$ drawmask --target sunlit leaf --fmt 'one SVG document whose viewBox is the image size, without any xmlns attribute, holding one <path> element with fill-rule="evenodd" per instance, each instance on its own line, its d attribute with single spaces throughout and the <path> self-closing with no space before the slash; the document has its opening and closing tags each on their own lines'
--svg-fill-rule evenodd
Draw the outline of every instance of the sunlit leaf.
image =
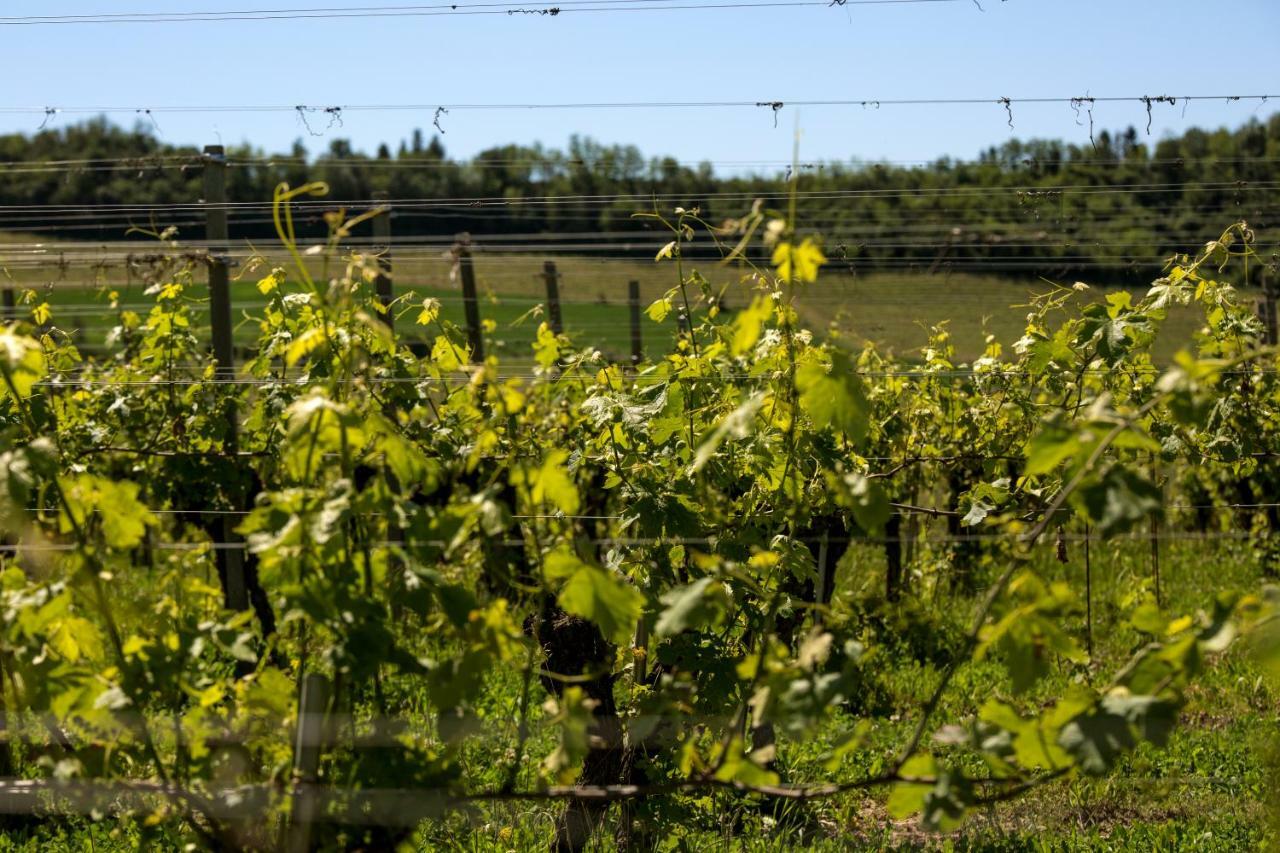
<svg viewBox="0 0 1280 853">
<path fill-rule="evenodd" d="M 819 427 L 832 427 L 848 436 L 854 443 L 860 443 L 866 438 L 869 425 L 870 407 L 861 380 L 848 356 L 840 352 L 834 352 L 830 369 L 819 363 L 808 363 L 801 366 L 796 372 L 796 384 L 800 392 L 800 406 Z"/>
</svg>

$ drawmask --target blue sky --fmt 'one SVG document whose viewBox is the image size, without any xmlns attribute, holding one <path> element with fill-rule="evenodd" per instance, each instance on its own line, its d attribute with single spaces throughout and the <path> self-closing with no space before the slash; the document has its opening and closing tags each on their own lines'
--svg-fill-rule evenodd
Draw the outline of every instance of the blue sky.
<svg viewBox="0 0 1280 853">
<path fill-rule="evenodd" d="M 1280 93 L 1280 1 L 1242 0 L 1226 6 L 1195 0 L 982 0 L 985 13 L 971 3 L 562 14 L 557 16 L 485 16 L 163 24 L 0 27 L 7 84 L 0 106 L 167 106 L 201 104 L 391 104 L 930 98 Z M 559 148 L 575 132 L 691 161 L 788 161 L 797 111 L 784 109 L 776 127 L 768 109 L 457 112 L 442 118 L 448 152 L 462 157 L 494 144 L 539 142 Z M 1014 135 L 1088 140 L 1067 105 L 1015 106 L 1013 132 L 999 104 L 959 107 L 801 108 L 801 158 L 919 160 L 943 155 L 968 156 Z M 351 112 L 325 137 L 310 137 L 295 114 L 158 114 L 159 136 L 179 143 L 249 142 L 269 150 L 284 150 L 300 136 L 311 150 L 328 147 L 328 135 L 342 135 L 364 149 L 406 138 L 415 126 L 431 131 L 432 112 Z M 207 0 L 187 3 L 8 0 L 5 16 L 375 4 L 375 0 Z M 1202 102 L 1154 107 L 1153 138 L 1191 126 L 1233 125 L 1280 108 L 1279 99 L 1271 104 Z M 1099 104 L 1094 111 L 1098 128 L 1146 125 L 1142 104 Z M 0 115 L 0 131 L 31 131 L 40 124 L 40 115 Z"/>
</svg>

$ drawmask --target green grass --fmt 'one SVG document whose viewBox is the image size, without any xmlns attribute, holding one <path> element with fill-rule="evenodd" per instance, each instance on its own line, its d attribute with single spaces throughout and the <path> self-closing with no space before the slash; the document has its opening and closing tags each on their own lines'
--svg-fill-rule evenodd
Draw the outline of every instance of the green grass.
<svg viewBox="0 0 1280 853">
<path fill-rule="evenodd" d="M 1055 289 L 1049 281 L 916 272 L 855 275 L 832 265 L 816 284 L 802 288 L 798 297 L 803 320 L 817 332 L 838 331 L 856 347 L 868 340 L 899 356 L 913 358 L 925 344 L 929 327 L 946 322 L 959 358 L 968 361 L 982 354 L 989 334 L 1006 347 L 1022 336 L 1029 298 Z M 638 280 L 644 307 L 678 282 L 671 262 L 557 256 L 565 329 L 584 344 L 598 348 L 611 358 L 626 359 L 630 352 L 627 282 Z M 489 349 L 506 358 L 525 358 L 539 320 L 532 317 L 516 322 L 545 298 L 541 255 L 484 254 L 482 250 L 474 256 L 482 317 L 496 322 Z M 104 293 L 115 289 L 125 305 L 146 305 L 142 284 L 125 278 L 117 267 L 93 275 L 64 270 L 51 262 L 48 266 L 11 269 L 14 285 L 33 288 L 54 308 L 54 323 L 65 330 L 80 329 L 86 345 L 97 346 L 113 322 Z M 396 292 L 412 292 L 406 306 L 430 295 L 442 300 L 446 319 L 462 324 L 461 294 L 447 259 L 419 254 L 396 261 Z M 740 270 L 708 262 L 688 264 L 705 275 L 713 292 L 724 293 L 729 310 L 743 305 L 751 296 Z M 1190 311 L 1174 311 L 1155 349 L 1161 361 L 1190 344 L 1199 322 Z M 233 306 L 240 323 L 263 303 L 251 280 L 233 284 Z M 654 349 L 672 333 L 673 318 L 662 331 L 645 317 L 641 323 L 647 347 Z M 424 332 L 412 324 L 417 312 L 409 312 L 399 325 L 399 333 L 412 341 Z M 1117 288 L 1100 287 L 1074 297 L 1076 304 L 1114 292 Z M 241 339 L 248 343 L 253 329 L 242 324 Z M 191 297 L 203 299 L 203 287 L 196 287 Z"/>
<path fill-rule="evenodd" d="M 658 850 L 673 851 L 855 851 L 898 849 L 942 851 L 1232 851 L 1261 849 L 1274 839 L 1270 817 L 1276 791 L 1278 696 L 1244 646 L 1239 644 L 1215 660 L 1188 694 L 1188 702 L 1168 749 L 1141 748 L 1107 776 L 1048 785 L 1019 800 L 972 814 L 960 831 L 936 836 L 887 815 L 884 791 L 855 792 L 802 806 L 775 806 L 720 790 L 685 799 L 653 798 L 648 806 L 664 812 L 678 829 L 656 840 Z M 956 645 L 978 597 L 928 585 L 929 567 L 940 565 L 945 553 L 920 552 L 915 567 L 924 572 L 906 603 L 887 612 L 872 604 L 883 581 L 883 550 L 860 545 L 842 562 L 836 608 L 844 613 L 864 612 L 878 650 L 864 696 L 856 697 L 833 725 L 802 739 L 779 737 L 779 766 L 789 782 L 856 779 L 877 772 L 908 736 L 915 714 L 941 670 L 940 651 Z M 1144 640 L 1127 622 L 1127 599 L 1150 582 L 1149 545 L 1143 541 L 1095 545 L 1092 553 L 1095 662 L 1089 666 L 1060 662 L 1046 681 L 1022 701 L 1032 708 L 1078 683 L 1102 684 Z M 419 826 L 407 850 L 534 851 L 546 849 L 555 809 L 550 803 L 491 803 Z M 1263 580 L 1257 554 L 1245 543 L 1162 543 L 1163 586 L 1169 613 L 1191 613 L 1209 607 L 1218 591 L 1256 591 Z M 111 851 L 182 846 L 171 834 L 150 840 L 134 821 L 71 819 L 11 822 L 0 829 L 0 851 Z M 515 668 L 496 671 L 478 708 L 480 731 L 466 750 L 464 775 L 477 789 L 499 787 L 515 757 L 515 721 L 523 674 Z M 989 696 L 1010 697 L 1008 682 L 998 661 L 963 665 L 936 719 L 936 725 L 962 720 Z M 410 725 L 431 731 L 427 697 L 419 681 L 392 678 L 387 685 L 389 704 L 402 710 Z M 822 766 L 822 754 L 860 717 L 873 720 L 874 734 L 833 773 Z M 1073 545 L 1067 565 L 1060 565 L 1047 545 L 1034 564 L 1040 573 L 1083 589 L 1082 555 Z M 535 709 L 529 755 L 545 755 L 554 738 Z M 537 763 L 526 759 L 518 768 L 521 788 L 536 785 Z M 1084 634 L 1084 613 L 1066 620 L 1080 639 Z M 980 588 L 998 566 L 993 561 L 974 576 Z M 615 850 L 611 835 L 599 835 L 593 850 Z M 538 710 L 544 697 L 535 679 L 532 707 Z M 626 698 L 626 679 L 619 680 L 619 697 Z"/>
<path fill-rule="evenodd" d="M 831 273 L 799 293 L 799 307 L 805 323 L 819 332 L 837 332 L 857 346 L 866 341 L 908 359 L 919 354 L 933 325 L 946 323 L 960 360 L 971 360 L 981 354 L 990 336 L 1007 348 L 1022 335 L 1030 297 L 1051 291 L 1050 283 L 991 278 L 880 274 L 858 279 Z M 637 261 L 586 261 L 561 259 L 561 283 L 564 329 L 583 345 L 597 348 L 612 359 L 625 360 L 631 353 L 630 320 L 626 294 L 627 280 L 639 279 L 644 308 L 675 282 L 670 265 L 655 269 Z M 529 313 L 546 300 L 538 274 L 541 257 L 527 257 L 521 265 L 505 258 L 498 271 L 479 274 L 480 316 L 498 325 L 488 337 L 489 350 L 509 359 L 525 359 L 542 315 Z M 108 282 L 91 288 L 28 280 L 22 286 L 32 287 L 49 306 L 60 329 L 77 330 L 88 349 L 98 346 L 115 320 L 105 293 L 114 288 L 123 306 L 145 310 L 148 302 L 140 284 Z M 462 294 L 444 278 L 400 273 L 397 279 L 397 295 L 404 297 L 397 332 L 408 341 L 425 338 L 426 330 L 415 326 L 416 306 L 428 295 L 442 301 L 444 318 L 463 326 Z M 1199 321 L 1188 309 L 1173 312 L 1155 349 L 1158 359 L 1166 359 L 1190 344 Z M 263 303 L 252 282 L 236 282 L 232 297 L 241 342 L 253 338 L 252 317 Z M 669 318 L 664 329 L 641 317 L 645 346 L 651 350 L 671 335 L 675 320 Z M 745 288 L 719 279 L 726 292 L 728 315 L 751 298 Z M 193 289 L 197 323 L 204 323 L 204 287 Z M 1093 298 L 1114 290 L 1088 294 Z"/>
<path fill-rule="evenodd" d="M 716 791 L 677 806 L 670 801 L 655 802 L 654 808 L 676 809 L 679 831 L 659 841 L 658 850 L 732 850 L 759 851 L 920 849 L 944 851 L 1257 850 L 1272 839 L 1269 816 L 1276 776 L 1277 694 L 1242 645 L 1217 658 L 1189 694 L 1189 701 L 1168 749 L 1140 748 L 1108 776 L 1049 785 L 1019 800 L 973 815 L 959 832 L 938 836 L 887 816 L 884 791 L 843 795 L 805 806 L 771 807 L 751 798 Z M 799 783 L 856 778 L 876 773 L 908 736 L 918 708 L 932 688 L 942 665 L 928 658 L 960 637 L 977 597 L 917 588 L 911 604 L 873 618 L 881 648 L 866 695 L 833 725 L 802 740 L 780 738 L 779 764 L 788 780 Z M 1087 666 L 1062 663 L 1026 702 L 1032 708 L 1076 683 L 1102 684 L 1144 640 L 1127 622 L 1127 597 L 1151 581 L 1148 543 L 1127 542 L 1093 547 L 1095 663 Z M 1163 585 L 1169 613 L 1192 613 L 1210 606 L 1219 591 L 1258 589 L 1260 570 L 1255 555 L 1244 543 L 1219 546 L 1183 542 L 1162 544 Z M 549 807 L 523 804 L 490 806 L 469 817 L 457 815 L 419 829 L 415 850 L 540 850 L 546 845 L 553 812 Z M 997 661 L 962 666 L 936 721 L 938 726 L 963 719 L 989 696 L 1011 696 L 1007 680 Z M 843 565 L 837 607 L 857 610 L 881 587 L 884 558 L 879 548 L 863 547 L 850 554 Z M 504 676 L 493 682 L 491 706 L 498 712 L 492 741 L 476 744 L 467 772 L 496 782 L 509 742 L 497 734 L 510 724 L 500 713 L 514 702 L 519 680 Z M 874 721 L 875 735 L 833 774 L 822 766 L 822 756 L 858 718 Z M 1077 551 L 1063 567 L 1046 548 L 1036 568 L 1083 590 L 1082 558 Z M 1084 613 L 1075 616 L 1073 628 L 1083 643 Z M 597 850 L 613 850 L 613 839 L 600 837 Z M 923 553 L 918 567 L 942 555 Z"/>
<path fill-rule="evenodd" d="M 729 793 L 715 792 L 686 803 L 674 814 L 681 829 L 658 847 L 665 850 L 877 850 L 889 848 L 944 850 L 1253 850 L 1269 838 L 1267 814 L 1276 769 L 1270 758 L 1278 722 L 1277 695 L 1242 645 L 1217 659 L 1192 690 L 1178 730 L 1166 751 L 1142 747 L 1109 776 L 1047 786 L 1023 799 L 972 816 L 962 831 L 943 836 L 928 835 L 909 821 L 895 821 L 885 813 L 885 792 L 853 793 L 801 807 L 775 807 Z M 874 661 L 867 691 L 834 725 L 801 740 L 780 737 L 779 763 L 787 779 L 799 783 L 855 778 L 875 774 L 908 737 L 917 710 L 940 674 L 941 663 L 929 659 L 940 649 L 954 645 L 976 604 L 976 597 L 918 588 L 910 604 L 871 619 L 882 655 Z M 1127 598 L 1151 581 L 1148 543 L 1124 542 L 1093 548 L 1095 663 L 1087 667 L 1061 663 L 1025 702 L 1032 708 L 1079 682 L 1102 684 L 1145 639 L 1127 623 Z M 1247 545 L 1211 546 L 1182 542 L 1163 545 L 1163 584 L 1169 613 L 1192 613 L 1210 606 L 1217 591 L 1258 589 L 1259 564 Z M 546 844 L 551 808 L 521 804 L 486 807 L 471 817 L 458 815 L 420 829 L 417 850 L 541 850 Z M 514 707 L 519 679 L 510 673 L 494 679 L 488 713 L 494 721 L 493 735 L 476 743 L 467 768 L 480 784 L 498 782 L 511 744 L 502 710 Z M 940 725 L 965 718 L 990 695 L 1011 696 L 1007 680 L 998 661 L 962 666 L 935 724 Z M 851 553 L 843 565 L 837 608 L 859 610 L 883 583 L 883 551 L 865 546 Z M 823 767 L 822 756 L 846 730 L 863 716 L 875 721 L 875 735 L 834 773 Z M 1083 590 L 1082 554 L 1073 552 L 1067 565 L 1059 565 L 1047 548 L 1036 568 Z M 1075 616 L 1073 628 L 1083 643 L 1084 613 Z M 925 552 L 918 567 L 943 556 Z M 601 838 L 598 849 L 613 849 L 612 840 Z M 666 800 L 655 808 L 678 808 Z"/>
</svg>

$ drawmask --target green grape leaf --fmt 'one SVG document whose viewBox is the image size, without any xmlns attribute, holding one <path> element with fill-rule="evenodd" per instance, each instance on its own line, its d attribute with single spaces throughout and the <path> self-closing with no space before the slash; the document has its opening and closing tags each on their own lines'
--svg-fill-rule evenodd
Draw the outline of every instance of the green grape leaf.
<svg viewBox="0 0 1280 853">
<path fill-rule="evenodd" d="M 735 357 L 743 356 L 755 347 L 765 323 L 774 312 L 774 301 L 769 295 L 756 296 L 748 308 L 738 313 L 733 322 L 730 350 Z"/>
<path fill-rule="evenodd" d="M 647 316 L 652 320 L 659 323 L 663 322 L 670 313 L 673 307 L 672 301 L 668 298 L 664 297 L 653 302 L 646 310 Z"/>
<path fill-rule="evenodd" d="M 921 824 L 927 830 L 933 832 L 949 832 L 959 827 L 963 822 L 968 806 L 973 800 L 973 789 L 968 779 L 958 773 L 947 771 L 939 774 L 937 782 L 924 796 L 921 813 Z"/>
<path fill-rule="evenodd" d="M 698 472 L 713 458 L 720 445 L 729 437 L 744 438 L 749 435 L 755 423 L 755 415 L 763 403 L 765 395 L 757 393 L 720 421 L 712 432 L 697 449 L 694 460 L 687 470 L 690 475 Z"/>
<path fill-rule="evenodd" d="M 30 397 L 35 384 L 44 377 L 46 370 L 45 358 L 39 342 L 32 338 L 15 334 L 11 331 L 0 328 L 0 369 L 7 381 L 0 383 L 0 394 L 7 394 L 12 390 L 20 398 Z"/>
<path fill-rule="evenodd" d="M 559 339 L 547 323 L 543 322 L 538 327 L 535 340 L 532 345 L 535 355 L 535 360 L 545 369 L 549 369 L 559 361 L 561 354 Z"/>
<path fill-rule="evenodd" d="M 779 775 L 763 766 L 771 760 L 770 749 L 766 748 L 748 754 L 744 752 L 744 746 L 742 738 L 734 737 L 730 743 L 726 754 L 715 775 L 718 780 L 736 782 L 751 786 L 773 785 L 779 781 Z"/>
<path fill-rule="evenodd" d="M 931 780 L 922 782 L 910 781 L 898 782 L 893 785 L 886 806 L 888 813 L 896 819 L 903 819 L 922 812 L 925 804 L 925 799 L 933 786 L 933 780 L 939 769 L 933 757 L 928 754 L 917 754 L 904 763 L 899 774 L 906 779 Z"/>
<path fill-rule="evenodd" d="M 656 635 L 660 637 L 674 636 L 686 630 L 719 625 L 728 609 L 728 594 L 721 582 L 711 577 L 704 577 L 691 584 L 670 590 L 660 598 L 666 607 L 659 616 L 655 628 Z"/>
<path fill-rule="evenodd" d="M 608 570 L 584 562 L 567 552 L 559 552 L 555 557 L 555 566 L 548 565 L 548 573 L 559 575 L 572 571 L 557 598 L 558 605 L 565 611 L 593 622 L 607 639 L 619 645 L 630 644 L 635 626 L 643 610 L 645 598 L 641 592 Z"/>
<path fill-rule="evenodd" d="M 835 493 L 837 503 L 851 511 L 858 526 L 864 531 L 872 534 L 879 533 L 892 516 L 893 510 L 886 493 L 878 481 L 857 473 L 849 473 L 842 476 L 830 474 L 828 480 Z"/>
<path fill-rule="evenodd" d="M 469 357 L 467 352 L 444 336 L 436 336 L 431 352 L 431 361 L 442 370 L 447 371 L 459 370 L 463 363 L 463 359 Z"/>
<path fill-rule="evenodd" d="M 1134 695 L 1118 692 L 1107 696 L 1102 700 L 1102 705 L 1108 712 L 1124 718 L 1134 727 L 1141 738 L 1159 747 L 1165 746 L 1176 722 L 1179 708 L 1178 704 L 1172 700 L 1156 696 Z"/>
<path fill-rule="evenodd" d="M 1168 620 L 1161 612 L 1159 608 L 1154 602 L 1149 601 L 1137 606 L 1130 618 L 1130 624 L 1140 632 L 1157 637 L 1164 637 L 1168 624 Z"/>
<path fill-rule="evenodd" d="M 848 356 L 840 351 L 832 355 L 832 365 L 830 371 L 821 363 L 807 363 L 799 367 L 796 373 L 796 385 L 800 392 L 800 406 L 820 428 L 830 426 L 844 433 L 853 441 L 860 444 L 868 435 L 870 408 L 861 380 L 854 371 L 854 366 Z"/>
<path fill-rule="evenodd" d="M 1046 474 L 1055 470 L 1063 462 L 1078 455 L 1081 449 L 1078 433 L 1063 424 L 1054 422 L 1044 424 L 1028 443 L 1025 453 L 1026 459 L 1025 475 L 1032 476 Z"/>
<path fill-rule="evenodd" d="M 285 356 L 285 361 L 288 366 L 292 366 L 305 357 L 326 343 L 328 337 L 327 330 L 321 326 L 314 326 L 307 329 L 290 343 L 286 349 Z"/>
<path fill-rule="evenodd" d="M 1129 468 L 1121 465 L 1109 465 L 1099 476 L 1088 479 L 1072 496 L 1073 502 L 1087 513 L 1103 535 L 1125 532 L 1141 521 L 1160 512 L 1162 507 L 1162 497 L 1159 488 Z"/>
<path fill-rule="evenodd" d="M 553 450 L 547 454 L 541 467 L 532 473 L 531 499 L 538 504 L 549 504 L 567 515 L 573 515 L 579 511 L 581 504 L 578 489 L 564 464 L 568 457 L 568 452 L 563 450 Z"/>
<path fill-rule="evenodd" d="M 544 708 L 547 722 L 559 730 L 559 738 L 556 748 L 544 759 L 543 768 L 558 784 L 572 784 L 589 749 L 589 733 L 593 717 L 592 712 L 595 702 L 587 697 L 581 687 L 569 685 L 558 699 L 554 697 L 548 698 Z"/>
<path fill-rule="evenodd" d="M 1130 726 L 1125 718 L 1102 707 L 1097 707 L 1076 717 L 1064 725 L 1058 737 L 1058 744 L 1074 758 L 1081 770 L 1092 775 L 1100 775 L 1109 771 L 1119 756 L 1133 747 L 1135 742 Z"/>
<path fill-rule="evenodd" d="M 70 528 L 72 520 L 81 527 L 90 522 L 99 522 L 103 540 L 110 547 L 118 549 L 133 548 L 140 544 L 148 527 L 158 523 L 150 511 L 137 497 L 140 488 L 138 484 L 126 481 L 115 481 L 83 473 L 63 484 L 67 499 L 66 511 L 72 517 L 64 519 L 64 527 Z"/>
<path fill-rule="evenodd" d="M 770 261 L 776 269 L 779 278 L 784 281 L 798 283 L 811 283 L 816 281 L 820 267 L 827 262 L 819 244 L 811 237 L 805 237 L 798 246 L 788 241 L 780 242 L 775 248 Z"/>
</svg>

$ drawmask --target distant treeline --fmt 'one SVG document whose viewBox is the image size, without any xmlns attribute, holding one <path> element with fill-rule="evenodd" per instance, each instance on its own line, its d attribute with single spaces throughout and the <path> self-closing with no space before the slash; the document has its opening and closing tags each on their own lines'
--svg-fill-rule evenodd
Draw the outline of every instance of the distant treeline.
<svg viewBox="0 0 1280 853">
<path fill-rule="evenodd" d="M 973 161 L 939 160 L 926 164 L 864 163 L 798 163 L 801 226 L 824 234 L 830 259 L 857 272 L 904 270 L 1085 277 L 1110 281 L 1150 281 L 1151 263 L 1176 251 L 1191 251 L 1239 218 L 1251 223 L 1267 256 L 1274 251 L 1275 196 L 1280 186 L 1280 118 L 1280 113 L 1265 121 L 1254 120 L 1235 130 L 1189 130 L 1181 136 L 1156 140 L 1133 128 L 1120 133 L 1097 131 L 1091 142 L 1013 141 L 988 149 Z M 560 250 L 611 254 L 651 252 L 657 238 L 631 215 L 640 210 L 697 207 L 710 223 L 746 214 L 755 199 L 781 207 L 792 169 L 744 174 L 717 174 L 711 164 L 685 165 L 672 158 L 647 158 L 634 146 L 607 146 L 575 135 L 564 150 L 514 145 L 493 147 L 468 160 L 450 160 L 439 138 L 416 131 L 394 150 L 385 144 L 370 156 L 335 137 L 322 152 L 308 152 L 300 140 L 289 153 L 273 154 L 245 146 L 229 147 L 228 193 L 234 202 L 266 202 L 279 182 L 327 181 L 334 201 L 361 203 L 380 191 L 398 203 L 395 232 L 420 236 L 472 232 L 480 243 L 495 238 L 507 244 L 540 235 L 562 235 Z M 200 149 L 161 143 L 142 125 L 129 131 L 102 119 L 0 140 L 0 230 L 34 232 L 67 239 L 120 239 L 131 224 L 150 228 L 177 225 L 184 237 L 202 236 L 198 211 L 159 209 L 150 215 L 146 205 L 190 204 L 201 199 Z M 272 231 L 264 208 L 233 212 L 232 237 L 265 237 Z M 106 205 L 139 205 L 99 216 L 93 208 Z M 309 217 L 310 228 L 320 229 L 319 216 Z"/>
</svg>

